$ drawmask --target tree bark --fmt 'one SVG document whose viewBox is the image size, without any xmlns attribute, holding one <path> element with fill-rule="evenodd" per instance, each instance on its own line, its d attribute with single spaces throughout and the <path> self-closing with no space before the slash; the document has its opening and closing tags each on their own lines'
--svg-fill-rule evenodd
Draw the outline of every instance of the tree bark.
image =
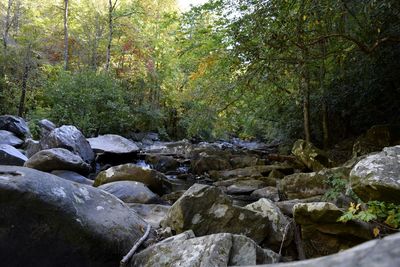
<svg viewBox="0 0 400 267">
<path fill-rule="evenodd" d="M 4 30 L 2 34 L 3 34 L 3 54 L 4 58 L 1 70 L 2 73 L 1 74 L 2 77 L 5 77 L 6 73 L 7 65 L 8 44 L 9 32 L 10 29 L 12 24 L 11 17 L 11 9 L 13 4 L 13 0 L 8 0 L 6 15 L 4 21 Z"/>
<path fill-rule="evenodd" d="M 311 142 L 311 138 L 310 121 L 310 96 L 309 83 L 310 83 L 308 75 L 306 75 L 304 83 L 303 100 L 303 113 L 304 129 L 305 139 L 307 142 Z"/>
<path fill-rule="evenodd" d="M 68 12 L 69 0 L 64 0 L 64 70 L 68 70 L 69 60 L 69 42 L 68 23 Z"/>
<path fill-rule="evenodd" d="M 22 80 L 22 84 L 20 100 L 18 114 L 19 117 L 23 117 L 24 116 L 25 108 L 25 103 L 27 87 L 27 83 L 30 69 L 31 46 L 30 43 L 27 49 L 27 53 L 25 59 L 24 70 Z"/>
<path fill-rule="evenodd" d="M 105 70 L 108 71 L 109 71 L 110 66 L 111 62 L 111 50 L 113 35 L 113 26 L 114 28 L 113 21 L 113 12 L 117 3 L 117 0 L 113 3 L 112 0 L 109 0 L 109 5 L 108 20 L 109 32 L 107 48 L 106 55 L 106 61 Z"/>
</svg>

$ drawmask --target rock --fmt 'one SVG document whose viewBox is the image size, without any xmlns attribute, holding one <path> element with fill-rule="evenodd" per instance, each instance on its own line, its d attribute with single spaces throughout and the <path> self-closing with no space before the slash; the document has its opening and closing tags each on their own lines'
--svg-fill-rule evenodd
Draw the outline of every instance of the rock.
<svg viewBox="0 0 400 267">
<path fill-rule="evenodd" d="M 172 266 L 188 267 L 197 266 L 201 267 L 218 266 L 241 266 L 261 263 L 273 263 L 278 262 L 279 256 L 274 252 L 267 250 L 263 250 L 251 240 L 245 237 L 226 233 L 222 233 L 195 238 L 190 238 L 186 240 L 179 239 L 166 242 L 162 242 L 150 247 L 135 255 L 132 259 L 130 266 L 141 267 L 151 267 Z"/>
<path fill-rule="evenodd" d="M 224 171 L 216 171 L 210 172 L 210 175 L 212 179 L 216 180 L 220 180 L 232 178 L 243 177 L 252 177 L 254 178 L 259 177 L 263 177 L 268 176 L 273 170 L 277 170 L 287 173 L 285 172 L 293 173 L 293 167 L 289 166 L 285 164 L 280 165 L 276 164 L 278 165 L 261 165 L 232 170 Z"/>
<path fill-rule="evenodd" d="M 233 169 L 237 169 L 241 168 L 250 167 L 258 165 L 262 165 L 265 163 L 257 157 L 255 156 L 249 156 L 244 155 L 240 156 L 233 157 L 230 159 L 230 163 Z"/>
<path fill-rule="evenodd" d="M 57 128 L 52 131 L 46 136 L 40 140 L 40 144 L 42 149 L 63 148 L 75 153 L 81 157 L 84 161 L 88 163 L 92 163 L 94 159 L 94 155 L 93 151 L 88 142 L 81 132 L 74 126 L 65 126 Z"/>
<path fill-rule="evenodd" d="M 305 253 L 307 258 L 318 257 L 335 253 L 343 249 L 347 249 L 368 240 L 372 239 L 372 229 L 365 223 L 352 221 L 345 224 L 337 221 L 342 214 L 342 211 L 333 204 L 325 202 L 318 202 L 314 203 L 310 203 L 296 204 L 293 209 L 294 217 L 296 224 L 300 225 L 301 229 L 301 235 Z"/>
<path fill-rule="evenodd" d="M 228 194 L 250 194 L 254 191 L 258 189 L 262 188 L 268 185 L 265 181 L 261 180 L 249 179 L 245 180 L 239 180 L 235 183 L 227 187 L 226 192 Z"/>
<path fill-rule="evenodd" d="M 256 267 L 332 267 L 352 267 L 356 266 L 369 267 L 389 267 L 398 266 L 400 261 L 400 233 L 391 235 L 381 239 L 372 240 L 352 248 L 333 255 L 309 260 L 286 263 L 263 265 Z"/>
<path fill-rule="evenodd" d="M 153 227 L 155 228 L 159 228 L 162 220 L 164 219 L 170 207 L 170 206 L 165 205 L 151 204 L 129 203 L 128 202 L 128 206 L 134 210 L 142 218 Z"/>
<path fill-rule="evenodd" d="M 95 153 L 104 153 L 123 154 L 136 153 L 139 151 L 139 147 L 133 142 L 125 138 L 118 135 L 107 134 L 105 135 L 99 136 L 95 138 L 91 138 L 87 139 L 91 147 Z"/>
<path fill-rule="evenodd" d="M 146 155 L 146 162 L 152 166 L 152 168 L 156 170 L 164 173 L 169 171 L 173 171 L 177 169 L 178 168 L 180 164 L 177 160 L 170 156 L 166 156 L 155 154 L 150 154 Z"/>
<path fill-rule="evenodd" d="M 7 115 L 3 115 L 1 116 L 0 117 L 0 130 L 5 130 L 13 133 L 18 137 L 24 139 L 32 136 L 31 135 L 31 134 L 28 126 L 24 120 L 23 118 L 15 116 Z"/>
<path fill-rule="evenodd" d="M 165 220 L 162 224 L 163 227 L 169 227 L 177 233 L 181 233 L 189 229 L 193 230 L 196 236 L 201 236 L 216 233 L 224 233 L 243 234 L 259 243 L 263 241 L 269 234 L 270 225 L 263 216 L 250 210 L 234 206 L 228 196 L 224 195 L 221 190 L 215 187 L 205 185 L 195 184 L 184 193 L 181 198 L 174 203 L 169 211 Z"/>
<path fill-rule="evenodd" d="M 26 160 L 27 162 L 28 158 L 24 155 L 18 150 L 12 146 L 8 145 L 4 144 L 6 145 L 0 145 L 0 165 L 6 165 L 23 166 Z"/>
<path fill-rule="evenodd" d="M 309 143 L 303 140 L 297 140 L 294 145 L 292 151 L 293 155 L 294 155 L 311 170 L 315 171 L 319 171 L 325 168 L 333 167 L 333 162 L 330 160 L 325 152 L 317 148 L 311 143 Z"/>
<path fill-rule="evenodd" d="M 268 220 L 271 224 L 271 229 L 269 234 L 267 238 L 263 243 L 268 247 L 278 250 L 282 244 L 285 247 L 289 245 L 292 242 L 294 234 L 294 228 L 291 220 L 288 219 L 272 201 L 264 198 L 258 201 L 248 205 L 244 208 L 251 210 L 260 214 Z"/>
<path fill-rule="evenodd" d="M 135 181 L 140 182 L 144 184 L 150 188 L 150 190 L 159 194 L 162 194 L 164 190 L 164 183 L 167 179 L 164 175 L 154 170 L 146 169 L 129 163 L 112 167 L 106 170 L 99 173 L 95 180 L 94 186 L 99 186 L 103 184 L 119 181 Z"/>
<path fill-rule="evenodd" d="M 354 192 L 364 201 L 377 200 L 390 202 L 400 204 L 400 146 L 398 146 L 385 148 L 382 152 L 372 155 L 370 155 L 358 162 L 351 171 L 350 174 L 351 185 Z"/>
<path fill-rule="evenodd" d="M 171 236 L 159 242 L 160 243 L 169 243 L 173 241 L 183 241 L 194 238 L 196 237 L 193 231 L 191 230 L 189 230 L 177 235 Z"/>
<path fill-rule="evenodd" d="M 49 172 L 55 170 L 68 170 L 73 171 L 84 174 L 88 174 L 91 169 L 90 165 L 85 162 L 77 155 L 64 148 L 53 148 L 51 149 L 41 150 L 26 161 L 24 166 L 42 171 L 46 171 Z"/>
<path fill-rule="evenodd" d="M 40 136 L 41 138 L 46 136 L 52 131 L 56 128 L 56 125 L 52 122 L 51 121 L 46 119 L 43 119 L 38 122 L 38 125 L 40 129 Z"/>
<path fill-rule="evenodd" d="M 275 169 L 274 169 L 270 172 L 268 177 L 276 179 L 281 179 L 285 177 L 285 176 L 286 175 L 281 172 Z"/>
<path fill-rule="evenodd" d="M 191 160 L 191 169 L 193 173 L 198 174 L 203 174 L 213 170 L 224 170 L 231 169 L 231 166 L 229 160 L 216 156 L 204 155 L 199 158 Z"/>
<path fill-rule="evenodd" d="M 178 190 L 180 191 L 176 191 L 168 194 L 163 195 L 161 198 L 166 201 L 173 204 L 174 203 L 185 193 L 185 190 Z"/>
<path fill-rule="evenodd" d="M 32 156 L 41 150 L 41 146 L 39 142 L 39 141 L 34 140 L 30 138 L 29 138 L 25 140 L 24 148 L 26 152 L 26 154 L 28 158 L 32 157 Z"/>
<path fill-rule="evenodd" d="M 70 182 L 53 175 L 27 168 L 10 166 L 11 167 L 0 166 L 0 227 L 1 231 L 0 248 L 0 256 L 3 266 L 35 266 L 97 266 L 101 267 L 118 266 L 121 259 L 143 235 L 147 224 L 136 213 L 115 197 L 93 187 Z"/>
<path fill-rule="evenodd" d="M 275 201 L 275 205 L 282 211 L 282 213 L 286 215 L 286 216 L 293 217 L 293 208 L 296 204 L 305 203 L 317 202 L 321 202 L 323 197 L 321 196 L 314 196 L 316 197 L 312 197 L 304 199 L 297 199 L 287 200 L 276 202 Z"/>
<path fill-rule="evenodd" d="M 21 146 L 24 142 L 24 141 L 17 137 L 14 133 L 4 130 L 0 130 L 0 145 L 4 145 L 4 144 L 16 147 Z"/>
<path fill-rule="evenodd" d="M 269 199 L 276 202 L 279 201 L 280 197 L 279 199 L 278 189 L 275 187 L 270 186 L 266 187 L 259 189 L 256 190 L 251 193 L 251 196 L 253 196 L 257 198 L 264 198 Z"/>
<path fill-rule="evenodd" d="M 107 192 L 115 196 L 120 199 L 126 203 L 132 203 L 153 204 L 159 204 L 164 202 L 160 197 L 147 188 L 147 186 L 142 183 L 133 181 L 116 181 L 118 182 L 113 182 L 101 185 L 98 188 Z"/>
<path fill-rule="evenodd" d="M 56 170 L 51 172 L 52 174 L 64 179 L 74 182 L 82 184 L 91 185 L 93 185 L 93 180 L 88 179 L 85 177 L 77 173 L 72 171 L 60 170 Z"/>
<path fill-rule="evenodd" d="M 300 199 L 307 198 L 320 195 L 324 195 L 329 188 L 327 182 L 329 177 L 340 176 L 344 178 L 348 177 L 349 169 L 345 167 L 336 167 L 338 168 L 326 169 L 322 170 L 318 172 L 308 173 L 297 173 L 287 176 L 283 179 L 279 181 L 278 185 L 278 189 L 280 193 L 284 194 L 287 199 Z"/>
</svg>

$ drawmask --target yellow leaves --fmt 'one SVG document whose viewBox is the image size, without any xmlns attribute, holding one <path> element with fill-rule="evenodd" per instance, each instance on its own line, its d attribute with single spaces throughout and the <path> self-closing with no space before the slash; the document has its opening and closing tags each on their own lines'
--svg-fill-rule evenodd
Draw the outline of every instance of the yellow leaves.
<svg viewBox="0 0 400 267">
<path fill-rule="evenodd" d="M 361 205 L 360 203 L 356 204 L 352 202 L 351 201 L 348 211 L 354 214 L 358 212 L 360 209 Z"/>
<path fill-rule="evenodd" d="M 304 22 L 307 18 L 307 16 L 305 15 L 303 15 L 303 20 Z"/>
<path fill-rule="evenodd" d="M 375 227 L 373 230 L 373 234 L 375 238 L 376 237 L 379 236 L 380 232 L 379 228 Z"/>
<path fill-rule="evenodd" d="M 215 57 L 217 56 L 212 54 L 207 57 L 203 58 L 200 63 L 196 72 L 191 73 L 189 79 L 193 81 L 203 76 L 206 72 L 215 62 L 217 58 Z"/>
</svg>

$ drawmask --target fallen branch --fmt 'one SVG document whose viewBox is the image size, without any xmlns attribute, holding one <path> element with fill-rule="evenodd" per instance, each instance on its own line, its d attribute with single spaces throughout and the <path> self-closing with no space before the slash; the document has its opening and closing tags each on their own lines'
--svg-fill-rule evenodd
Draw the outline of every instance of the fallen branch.
<svg viewBox="0 0 400 267">
<path fill-rule="evenodd" d="M 120 267 L 125 267 L 128 262 L 138 248 L 147 238 L 150 232 L 151 227 L 150 224 L 148 224 L 146 230 L 146 231 L 142 237 L 137 241 L 129 252 L 123 258 L 120 262 Z"/>
</svg>

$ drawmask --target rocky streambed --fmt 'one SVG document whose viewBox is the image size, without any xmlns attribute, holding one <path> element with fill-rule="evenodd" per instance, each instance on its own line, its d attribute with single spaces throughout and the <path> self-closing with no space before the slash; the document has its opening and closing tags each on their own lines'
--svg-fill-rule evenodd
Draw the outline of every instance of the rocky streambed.
<svg viewBox="0 0 400 267">
<path fill-rule="evenodd" d="M 4 266 L 239 266 L 267 265 L 280 266 L 400 266 L 400 235 L 394 234 L 375 240 L 374 225 L 359 221 L 337 222 L 353 199 L 344 192 L 336 192 L 335 197 L 327 198 L 332 189 L 331 179 L 342 179 L 363 201 L 380 200 L 400 204 L 400 146 L 379 147 L 377 153 L 355 156 L 345 164 L 338 164 L 310 143 L 300 140 L 295 143 L 291 155 L 279 155 L 274 145 L 236 140 L 230 142 L 192 143 L 186 140 L 175 142 L 160 142 L 156 134 L 136 135 L 129 139 L 116 135 L 106 135 L 88 139 L 74 126 L 57 126 L 46 120 L 40 122 L 41 140 L 33 140 L 26 123 L 22 118 L 0 115 L 0 258 Z M 357 151 L 370 151 L 366 148 L 360 149 L 362 142 L 356 142 Z"/>
</svg>

